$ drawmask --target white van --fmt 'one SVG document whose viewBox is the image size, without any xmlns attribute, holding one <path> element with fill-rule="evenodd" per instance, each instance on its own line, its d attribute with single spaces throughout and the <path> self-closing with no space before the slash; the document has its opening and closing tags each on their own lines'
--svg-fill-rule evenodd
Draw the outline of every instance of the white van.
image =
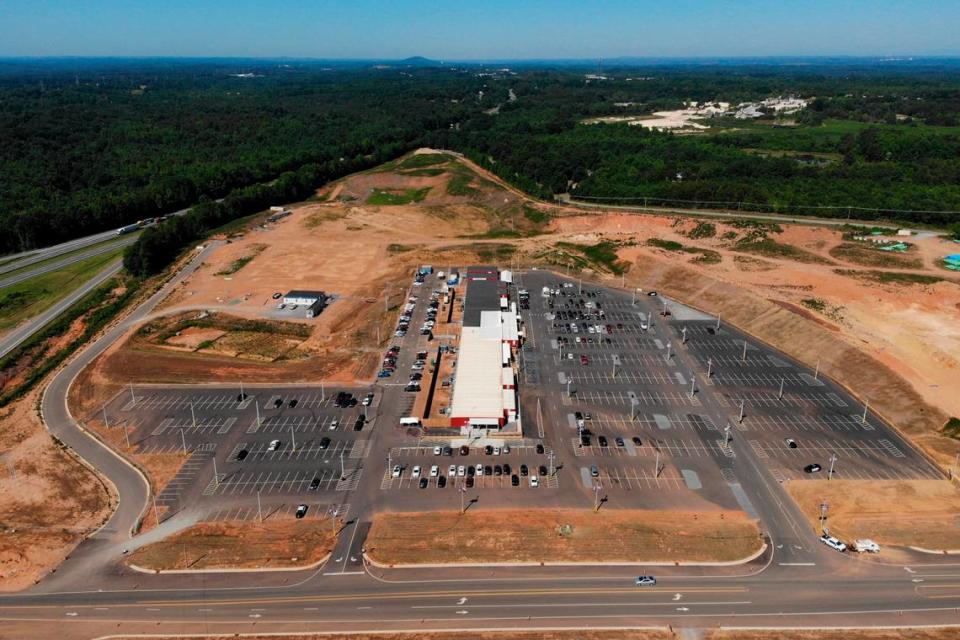
<svg viewBox="0 0 960 640">
<path fill-rule="evenodd" d="M 416 417 L 404 417 L 399 419 L 400 426 L 410 427 L 415 426 L 421 426 L 421 420 Z"/>
</svg>

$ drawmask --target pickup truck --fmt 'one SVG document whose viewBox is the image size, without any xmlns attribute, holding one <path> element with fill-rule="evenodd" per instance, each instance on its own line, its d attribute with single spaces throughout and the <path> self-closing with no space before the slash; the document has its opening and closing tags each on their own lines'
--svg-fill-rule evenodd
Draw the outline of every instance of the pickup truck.
<svg viewBox="0 0 960 640">
<path fill-rule="evenodd" d="M 854 550 L 860 553 L 879 553 L 880 549 L 879 545 L 871 539 L 862 539 L 854 541 L 853 546 Z"/>
</svg>

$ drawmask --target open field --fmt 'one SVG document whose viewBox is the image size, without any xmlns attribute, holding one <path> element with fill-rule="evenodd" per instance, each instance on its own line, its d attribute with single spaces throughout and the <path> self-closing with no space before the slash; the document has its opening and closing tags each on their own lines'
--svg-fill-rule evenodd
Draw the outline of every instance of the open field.
<svg viewBox="0 0 960 640">
<path fill-rule="evenodd" d="M 819 531 L 819 505 L 825 501 L 829 506 L 826 524 L 833 535 L 849 540 L 860 538 L 871 538 L 881 544 L 919 547 L 932 550 L 960 550 L 960 533 L 955 525 L 960 508 L 960 491 L 947 480 L 862 481 L 856 480 L 812 481 L 787 482 L 785 486 L 809 520 L 812 528 Z"/>
<path fill-rule="evenodd" d="M 130 555 L 127 563 L 152 570 L 255 568 L 272 568 L 305 566 L 318 562 L 332 550 L 335 539 L 331 521 L 327 518 L 320 520 L 300 521 L 288 519 L 274 520 L 262 523 L 232 522 L 200 523 L 159 542 L 142 547 Z"/>
<path fill-rule="evenodd" d="M 0 489 L 0 590 L 17 590 L 25 588 L 61 563 L 81 539 L 92 532 L 107 518 L 116 502 L 112 490 L 85 466 L 53 440 L 41 424 L 35 408 L 38 394 L 34 392 L 0 410 Z"/>
<path fill-rule="evenodd" d="M 66 296 L 120 255 L 123 249 L 118 249 L 106 253 L 81 260 L 64 268 L 31 278 L 0 290 L 0 331 L 10 329 L 28 318 L 41 313 Z"/>
<path fill-rule="evenodd" d="M 757 551 L 762 543 L 757 525 L 742 512 L 722 511 L 697 513 L 638 510 L 555 510 L 482 510 L 465 512 L 385 513 L 376 515 L 367 542 L 368 554 L 377 562 L 388 564 L 512 562 L 572 562 L 737 561 Z"/>
</svg>

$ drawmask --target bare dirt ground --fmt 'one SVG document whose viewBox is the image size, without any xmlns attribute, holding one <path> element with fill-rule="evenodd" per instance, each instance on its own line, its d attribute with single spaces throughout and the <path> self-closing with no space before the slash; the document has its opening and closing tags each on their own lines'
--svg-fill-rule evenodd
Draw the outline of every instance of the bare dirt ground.
<svg viewBox="0 0 960 640">
<path fill-rule="evenodd" d="M 36 391 L 0 410 L 0 542 L 0 590 L 20 590 L 28 586 L 62 562 L 81 539 L 95 531 L 110 514 L 115 504 L 115 496 L 108 485 L 54 441 L 40 422 L 36 407 L 39 395 Z"/>
<path fill-rule="evenodd" d="M 598 512 L 569 509 L 550 510 L 495 510 L 455 512 L 385 513 L 376 515 L 366 544 L 367 552 L 372 559 L 385 564 L 512 562 L 549 562 L 736 561 L 756 552 L 762 544 L 757 525 L 742 512 L 725 511 L 705 512 L 687 512 L 636 510 L 602 510 Z"/>
<path fill-rule="evenodd" d="M 194 569 L 273 568 L 307 566 L 322 560 L 333 548 L 336 537 L 334 527 L 338 525 L 329 519 L 296 520 L 288 518 L 260 523 L 234 522 L 200 523 L 159 542 L 142 547 L 129 556 L 126 563 L 153 570 Z"/>
<path fill-rule="evenodd" d="M 928 480 L 897 481 L 819 480 L 787 482 L 784 486 L 801 508 L 815 530 L 819 532 L 820 503 L 828 503 L 827 525 L 832 534 L 846 541 L 862 538 L 870 538 L 881 544 L 904 546 L 915 546 L 931 550 L 960 550 L 960 532 L 955 523 L 960 510 L 960 491 L 948 481 Z"/>
</svg>

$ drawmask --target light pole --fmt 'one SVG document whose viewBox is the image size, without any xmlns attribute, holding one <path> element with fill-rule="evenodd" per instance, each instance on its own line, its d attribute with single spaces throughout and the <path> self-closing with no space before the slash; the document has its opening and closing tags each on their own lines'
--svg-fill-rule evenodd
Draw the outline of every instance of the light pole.
<svg viewBox="0 0 960 640">
<path fill-rule="evenodd" d="M 325 381 L 321 380 L 321 403 L 325 402 L 325 389 L 324 382 Z"/>
<path fill-rule="evenodd" d="M 782 400 L 784 387 L 784 378 L 782 375 L 781 379 L 779 391 L 778 396 L 778 400 Z"/>
<path fill-rule="evenodd" d="M 602 483 L 598 482 L 594 483 L 595 501 L 595 512 L 599 512 L 600 500 L 600 493 L 602 490 Z"/>
<path fill-rule="evenodd" d="M 656 480 L 659 476 L 660 470 L 660 466 L 659 461 L 660 453 L 659 448 L 655 448 L 655 462 L 654 477 Z"/>
<path fill-rule="evenodd" d="M 743 344 L 742 363 L 745 363 L 747 348 L 747 342 L 748 341 L 744 340 Z"/>
<path fill-rule="evenodd" d="M 707 377 L 709 380 L 712 376 L 712 358 L 708 357 L 708 364 Z"/>
<path fill-rule="evenodd" d="M 257 495 L 258 516 L 258 520 L 261 524 L 263 522 L 262 513 L 261 497 L 261 493 L 258 488 L 256 495 Z"/>
<path fill-rule="evenodd" d="M 740 408 L 739 419 L 739 423 L 743 424 L 744 416 L 745 404 L 745 400 L 741 399 Z"/>
<path fill-rule="evenodd" d="M 867 416 L 869 405 L 869 399 L 865 400 L 864 410 L 862 416 L 862 424 L 866 424 L 867 420 Z"/>
<path fill-rule="evenodd" d="M 695 376 L 691 376 L 691 381 L 690 398 L 693 399 L 696 390 L 695 385 Z"/>
<path fill-rule="evenodd" d="M 682 329 L 682 344 L 686 344 L 687 339 L 686 335 L 687 331 L 687 329 L 685 325 Z"/>
<path fill-rule="evenodd" d="M 465 485 L 461 485 L 458 490 L 460 494 L 461 508 L 460 507 L 461 516 L 465 512 L 465 508 L 464 499 L 467 489 Z"/>
<path fill-rule="evenodd" d="M 242 402 L 245 400 L 246 396 L 245 396 L 243 384 L 242 379 L 240 382 L 240 401 Z"/>
<path fill-rule="evenodd" d="M 555 473 L 555 469 L 554 465 L 555 455 L 552 449 L 548 455 L 549 467 L 549 471 L 548 475 L 553 476 Z"/>
<path fill-rule="evenodd" d="M 825 533 L 825 528 L 824 524 L 827 517 L 828 510 L 829 506 L 827 502 L 825 501 L 820 504 L 820 521 L 821 533 Z"/>
<path fill-rule="evenodd" d="M 131 400 L 134 405 L 136 404 L 136 398 L 133 387 L 132 383 L 129 383 L 129 388 L 131 396 Z"/>
<path fill-rule="evenodd" d="M 152 496 L 153 506 L 156 522 L 156 526 L 160 526 L 160 521 L 157 503 L 156 500 L 156 496 L 155 491 Z"/>
<path fill-rule="evenodd" d="M 296 445 L 294 427 L 295 426 L 291 425 L 290 430 L 291 434 L 292 452 L 293 453 L 297 452 L 296 451 Z"/>
<path fill-rule="evenodd" d="M 821 362 L 820 358 L 818 358 L 816 367 L 815 371 L 814 380 L 818 380 L 819 369 L 820 367 Z"/>
<path fill-rule="evenodd" d="M 671 351 L 672 343 L 668 339 L 667 346 L 665 362 L 669 362 L 669 361 L 671 357 Z"/>
<path fill-rule="evenodd" d="M 187 455 L 187 448 L 185 440 L 185 432 L 183 428 L 181 428 L 181 434 L 183 453 L 185 455 Z"/>
<path fill-rule="evenodd" d="M 829 459 L 830 463 L 830 467 L 828 473 L 828 481 L 832 479 L 832 476 L 834 472 L 834 468 L 835 464 L 838 459 L 836 454 L 831 454 Z"/>
<path fill-rule="evenodd" d="M 716 331 L 718 331 L 719 333 L 720 328 L 721 316 L 720 312 L 718 312 L 717 317 L 716 327 Z"/>
<path fill-rule="evenodd" d="M 219 486 L 219 479 L 215 455 L 212 458 L 213 463 L 214 477 L 215 486 L 218 490 Z"/>
<path fill-rule="evenodd" d="M 256 420 L 257 430 L 258 428 L 258 431 L 262 424 L 261 419 L 259 407 L 259 402 L 258 402 L 255 397 Z"/>
<path fill-rule="evenodd" d="M 190 405 L 191 413 L 192 428 L 196 430 L 196 423 L 194 407 L 194 403 L 191 401 Z"/>
<path fill-rule="evenodd" d="M 568 379 L 566 383 L 567 387 L 567 394 L 568 398 L 571 397 L 571 391 L 570 387 L 571 383 L 571 380 Z"/>
<path fill-rule="evenodd" d="M 345 479 L 345 468 L 344 453 L 342 450 L 340 458 L 341 466 L 341 478 L 340 476 L 341 481 Z"/>
<path fill-rule="evenodd" d="M 123 427 L 124 431 L 127 449 L 130 451 L 131 447 L 129 439 L 129 429 L 125 426 Z"/>
<path fill-rule="evenodd" d="M 724 428 L 725 442 L 725 446 L 729 447 L 729 445 L 731 438 L 731 427 L 728 423 Z"/>
<path fill-rule="evenodd" d="M 109 429 L 110 427 L 108 419 L 106 410 L 106 406 L 104 405 L 102 410 L 105 427 L 105 428 Z"/>
</svg>

